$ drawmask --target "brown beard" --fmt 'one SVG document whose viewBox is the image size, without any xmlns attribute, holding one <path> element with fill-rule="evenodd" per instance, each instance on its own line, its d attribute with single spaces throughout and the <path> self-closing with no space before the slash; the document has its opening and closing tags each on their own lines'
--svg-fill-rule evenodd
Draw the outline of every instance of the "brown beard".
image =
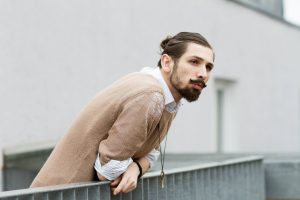
<svg viewBox="0 0 300 200">
<path fill-rule="evenodd" d="M 180 84 L 181 82 L 177 73 L 177 64 L 174 65 L 174 70 L 171 75 L 170 80 L 170 82 L 172 85 L 178 92 L 181 96 L 189 102 L 191 102 L 196 101 L 199 97 L 201 93 L 201 90 L 199 90 L 192 88 L 180 88 Z M 189 83 L 192 83 L 193 81 L 194 80 L 190 80 Z M 203 80 L 204 85 L 205 87 L 205 84 Z"/>
</svg>

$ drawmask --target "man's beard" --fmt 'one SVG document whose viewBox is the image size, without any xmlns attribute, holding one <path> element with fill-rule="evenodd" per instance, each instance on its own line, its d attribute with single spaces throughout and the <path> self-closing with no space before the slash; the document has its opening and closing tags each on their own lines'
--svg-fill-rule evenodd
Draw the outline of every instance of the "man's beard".
<svg viewBox="0 0 300 200">
<path fill-rule="evenodd" d="M 174 70 L 171 75 L 170 80 L 170 81 L 172 85 L 178 92 L 181 96 L 189 102 L 191 102 L 196 101 L 199 97 L 201 93 L 201 90 L 198 90 L 194 88 L 180 88 L 180 84 L 181 82 L 177 73 L 177 66 L 175 63 Z M 192 83 L 201 84 L 203 89 L 206 85 L 203 79 L 194 79 L 196 80 L 191 79 L 190 78 L 189 83 L 194 84 Z"/>
</svg>

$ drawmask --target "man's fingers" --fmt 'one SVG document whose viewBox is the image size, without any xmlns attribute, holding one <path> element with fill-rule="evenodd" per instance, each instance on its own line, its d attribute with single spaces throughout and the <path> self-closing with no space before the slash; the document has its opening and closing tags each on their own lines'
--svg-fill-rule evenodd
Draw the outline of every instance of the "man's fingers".
<svg viewBox="0 0 300 200">
<path fill-rule="evenodd" d="M 127 193 L 135 189 L 137 185 L 137 181 L 131 178 L 129 178 L 125 186 L 123 187 L 122 192 Z"/>
<path fill-rule="evenodd" d="M 114 190 L 113 194 L 116 195 L 120 193 L 123 189 L 126 184 L 127 180 L 127 179 L 122 178 L 121 182 L 119 184 L 115 190 Z"/>
<path fill-rule="evenodd" d="M 103 181 L 108 180 L 106 178 L 99 173 L 97 172 L 98 179 L 101 181 Z"/>
<path fill-rule="evenodd" d="M 123 177 L 121 181 L 117 187 L 118 188 L 112 188 L 113 194 L 116 195 L 120 193 L 121 192 L 127 193 L 135 189 L 137 185 L 137 181 L 131 178 L 127 177 Z"/>
<path fill-rule="evenodd" d="M 114 187 L 118 185 L 119 181 L 115 180 L 113 181 L 112 181 L 110 185 L 112 186 L 110 187 Z"/>
<path fill-rule="evenodd" d="M 120 182 L 122 178 L 120 175 L 119 177 L 111 182 L 111 187 L 116 187 Z"/>
<path fill-rule="evenodd" d="M 114 192 L 116 188 L 117 187 L 111 187 L 112 192 L 114 193 Z"/>
</svg>

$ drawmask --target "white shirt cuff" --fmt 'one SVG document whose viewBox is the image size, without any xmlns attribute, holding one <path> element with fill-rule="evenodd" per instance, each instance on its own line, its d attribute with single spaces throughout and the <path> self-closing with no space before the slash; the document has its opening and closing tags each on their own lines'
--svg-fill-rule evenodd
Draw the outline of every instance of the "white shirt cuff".
<svg viewBox="0 0 300 200">
<path fill-rule="evenodd" d="M 130 157 L 126 160 L 121 161 L 115 160 L 110 160 L 109 162 L 102 166 L 100 162 L 99 155 L 99 153 L 95 162 L 94 169 L 104 177 L 109 180 L 114 180 L 117 178 L 126 171 L 128 167 L 133 161 Z"/>
<path fill-rule="evenodd" d="M 144 157 L 146 158 L 144 159 L 147 159 L 150 165 L 150 169 L 151 168 L 155 165 L 154 164 L 160 155 L 160 152 L 158 150 L 154 149 Z"/>
</svg>

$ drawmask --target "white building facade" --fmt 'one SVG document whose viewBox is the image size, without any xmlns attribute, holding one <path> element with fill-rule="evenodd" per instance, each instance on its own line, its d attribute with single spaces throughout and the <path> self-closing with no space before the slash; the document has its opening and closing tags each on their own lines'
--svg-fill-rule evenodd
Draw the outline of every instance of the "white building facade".
<svg viewBox="0 0 300 200">
<path fill-rule="evenodd" d="M 167 150 L 171 153 L 234 152 L 260 152 L 264 153 L 285 152 L 300 152 L 300 29 L 253 10 L 230 1 L 220 0 L 160 1 L 80 1 L 76 0 L 68 1 L 11 1 L 0 1 L 0 93 L 1 97 L 0 118 L 0 149 L 10 149 L 19 146 L 35 147 L 45 143 L 55 144 L 61 138 L 84 105 L 99 91 L 127 73 L 137 71 L 146 66 L 156 66 L 159 56 L 159 43 L 164 37 L 183 31 L 198 32 L 205 36 L 215 49 L 216 58 L 213 72 L 207 88 L 203 92 L 198 102 L 192 103 L 185 103 L 179 112 L 169 132 Z"/>
</svg>

